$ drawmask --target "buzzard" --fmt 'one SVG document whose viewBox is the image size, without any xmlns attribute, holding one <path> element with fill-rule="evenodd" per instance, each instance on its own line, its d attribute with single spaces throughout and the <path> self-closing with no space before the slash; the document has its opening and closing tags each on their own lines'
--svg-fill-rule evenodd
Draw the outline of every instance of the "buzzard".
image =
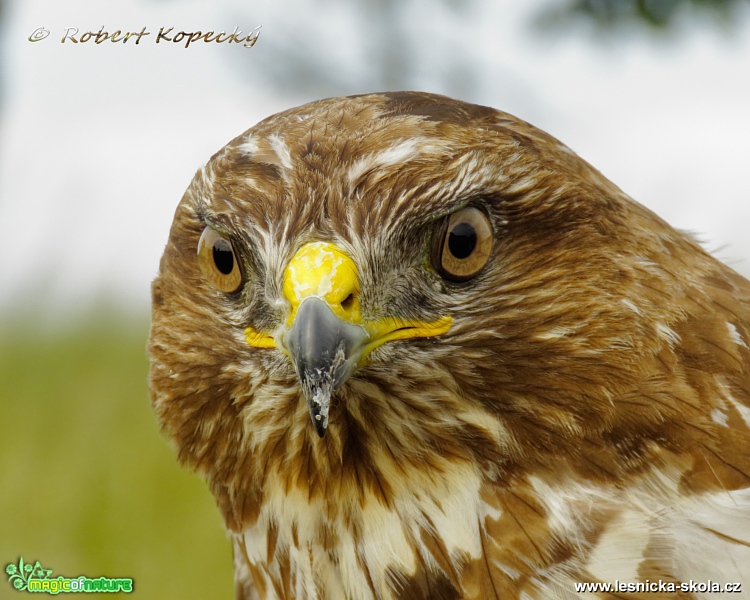
<svg viewBox="0 0 750 600">
<path fill-rule="evenodd" d="M 431 94 L 400 91 L 322 100 L 269 117 L 227 144 L 198 171 L 179 204 L 153 289 L 153 316 L 149 342 L 151 401 L 160 425 L 175 445 L 179 460 L 207 480 L 233 543 L 237 599 L 351 600 L 618 598 L 714 598 L 727 591 L 750 592 L 750 282 L 705 252 L 698 243 L 634 201 L 561 142 L 509 114 Z"/>
</svg>

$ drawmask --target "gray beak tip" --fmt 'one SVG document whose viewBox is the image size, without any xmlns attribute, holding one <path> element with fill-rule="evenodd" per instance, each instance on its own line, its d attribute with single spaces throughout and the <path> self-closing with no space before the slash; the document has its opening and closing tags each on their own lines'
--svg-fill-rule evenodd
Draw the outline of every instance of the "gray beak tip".
<svg viewBox="0 0 750 600">
<path fill-rule="evenodd" d="M 321 440 L 325 435 L 326 431 L 326 427 L 320 424 L 320 423 L 313 420 L 314 427 L 317 434 Z"/>
<path fill-rule="evenodd" d="M 327 429 L 330 404 L 330 384 L 317 387 L 313 390 L 307 391 L 306 395 L 308 399 L 308 407 L 313 425 L 319 437 L 323 438 Z"/>
<path fill-rule="evenodd" d="M 294 324 L 284 337 L 284 343 L 291 357 L 307 402 L 314 428 L 320 438 L 324 437 L 328 423 L 331 394 L 342 385 L 355 370 L 361 348 L 368 338 L 366 332 L 359 326 L 339 320 L 322 300 L 314 297 L 303 302 L 300 307 Z"/>
</svg>

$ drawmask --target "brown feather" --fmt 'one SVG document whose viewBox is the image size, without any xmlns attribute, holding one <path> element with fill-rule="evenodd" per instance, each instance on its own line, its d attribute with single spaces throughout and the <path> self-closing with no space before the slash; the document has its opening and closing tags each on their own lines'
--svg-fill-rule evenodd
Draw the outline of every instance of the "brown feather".
<svg viewBox="0 0 750 600">
<path fill-rule="evenodd" d="M 176 446 L 179 460 L 205 477 L 234 540 L 238 598 L 521 598 L 578 597 L 573 583 L 600 579 L 620 568 L 620 579 L 682 581 L 696 570 L 689 544 L 708 544 L 718 564 L 702 572 L 718 581 L 730 576 L 750 586 L 748 571 L 733 571 L 750 545 L 750 283 L 628 196 L 553 137 L 508 114 L 430 94 L 401 92 L 322 100 L 268 118 L 228 143 L 198 172 L 179 205 L 153 290 L 153 317 L 150 342 L 152 404 L 163 429 Z M 279 350 L 254 348 L 245 343 L 244 328 L 272 332 L 289 313 L 282 291 L 284 267 L 303 244 L 318 240 L 335 242 L 358 266 L 362 316 L 430 320 L 448 314 L 454 323 L 444 336 L 386 343 L 334 394 L 328 431 L 322 440 L 315 434 L 291 360 Z M 495 236 L 487 267 L 466 283 L 446 282 L 430 265 L 430 235 L 441 217 L 469 204 L 487 213 Z M 228 237 L 238 254 L 246 283 L 235 296 L 218 292 L 202 275 L 195 256 L 199 237 L 207 224 Z M 633 593 L 600 597 L 653 598 L 657 595 Z"/>
</svg>

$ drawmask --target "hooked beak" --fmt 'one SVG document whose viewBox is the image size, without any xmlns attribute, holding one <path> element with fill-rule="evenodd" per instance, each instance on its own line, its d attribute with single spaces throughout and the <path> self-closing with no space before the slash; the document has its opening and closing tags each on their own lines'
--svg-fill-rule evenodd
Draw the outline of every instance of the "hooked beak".
<svg viewBox="0 0 750 600">
<path fill-rule="evenodd" d="M 326 302 L 316 297 L 309 297 L 300 305 L 292 327 L 284 333 L 283 342 L 292 359 L 307 401 L 313 424 L 319 436 L 323 437 L 327 427 L 331 394 L 346 381 L 356 368 L 364 347 L 369 337 L 362 327 L 342 320 L 337 317 Z"/>
<path fill-rule="evenodd" d="M 322 439 L 328 426 L 331 395 L 363 364 L 371 351 L 385 342 L 394 340 L 441 335 L 449 330 L 453 319 L 447 315 L 433 322 L 407 321 L 393 317 L 375 321 L 364 321 L 361 315 L 359 304 L 359 287 L 356 264 L 334 244 L 326 242 L 313 242 L 305 245 L 296 253 L 285 270 L 283 291 L 292 308 L 284 327 L 275 337 L 247 328 L 245 332 L 247 342 L 252 346 L 264 348 L 279 346 L 291 359 L 300 382 L 316 432 Z"/>
</svg>

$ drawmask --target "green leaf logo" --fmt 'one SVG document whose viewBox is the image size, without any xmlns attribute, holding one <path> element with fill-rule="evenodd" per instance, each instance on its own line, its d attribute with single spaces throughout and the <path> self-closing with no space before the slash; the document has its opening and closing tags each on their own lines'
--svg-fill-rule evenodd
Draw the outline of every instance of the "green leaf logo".
<svg viewBox="0 0 750 600">
<path fill-rule="evenodd" d="M 23 558 L 19 556 L 19 561 L 17 565 L 11 563 L 6 566 L 5 571 L 8 576 L 10 582 L 14 588 L 20 591 L 24 591 L 28 589 L 28 581 L 30 578 L 41 579 L 47 579 L 52 572 L 52 569 L 44 569 L 38 560 L 33 566 L 24 562 Z"/>
</svg>

